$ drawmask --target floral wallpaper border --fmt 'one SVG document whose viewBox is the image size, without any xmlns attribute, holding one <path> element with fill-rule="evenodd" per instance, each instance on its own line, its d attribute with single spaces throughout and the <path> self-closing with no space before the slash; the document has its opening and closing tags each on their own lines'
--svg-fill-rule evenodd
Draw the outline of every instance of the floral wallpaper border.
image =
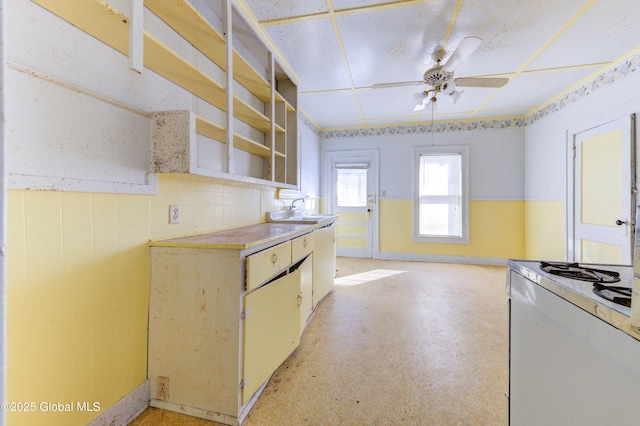
<svg viewBox="0 0 640 426">
<path fill-rule="evenodd" d="M 427 124 L 403 125 L 380 127 L 329 130 L 325 131 L 318 129 L 310 119 L 303 113 L 299 111 L 299 118 L 301 123 L 310 129 L 322 139 L 349 137 L 375 136 L 417 134 L 435 132 L 446 132 L 472 130 L 501 129 L 526 126 L 534 123 L 601 89 L 610 85 L 639 70 L 640 66 L 640 53 L 617 64 L 576 89 L 566 94 L 557 100 L 541 109 L 524 117 L 519 117 L 496 119 Z"/>
</svg>

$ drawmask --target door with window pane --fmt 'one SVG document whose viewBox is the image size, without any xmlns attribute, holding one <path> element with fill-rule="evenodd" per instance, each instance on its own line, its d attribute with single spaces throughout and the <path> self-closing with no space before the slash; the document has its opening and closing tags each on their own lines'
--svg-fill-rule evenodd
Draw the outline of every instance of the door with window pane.
<svg viewBox="0 0 640 426">
<path fill-rule="evenodd" d="M 373 156 L 353 156 L 345 157 L 333 156 L 331 160 L 331 172 L 332 178 L 331 193 L 331 212 L 340 214 L 337 220 L 337 255 L 352 257 L 372 257 L 372 219 L 375 213 L 375 207 L 377 195 L 373 189 L 372 180 L 372 174 Z"/>
</svg>

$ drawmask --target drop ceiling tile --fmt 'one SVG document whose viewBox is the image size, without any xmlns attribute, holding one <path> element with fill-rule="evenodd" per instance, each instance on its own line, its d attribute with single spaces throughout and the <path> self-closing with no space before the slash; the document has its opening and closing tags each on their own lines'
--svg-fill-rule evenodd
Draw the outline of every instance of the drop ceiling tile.
<svg viewBox="0 0 640 426">
<path fill-rule="evenodd" d="M 399 88 L 363 89 L 358 89 L 357 94 L 363 113 L 367 119 L 378 119 L 396 116 L 405 116 L 409 117 L 415 114 L 412 111 L 415 106 L 414 93 L 421 91 L 421 87 L 397 87 Z"/>
<path fill-rule="evenodd" d="M 328 11 L 325 1 L 309 0 L 245 0 L 245 2 L 253 12 L 256 17 L 259 21 L 275 20 L 294 16 L 315 14 Z"/>
<path fill-rule="evenodd" d="M 497 74 L 513 72 L 522 67 L 567 21 L 571 19 L 580 7 L 584 5 L 585 0 L 541 1 L 515 0 L 499 0 L 488 2 L 484 0 L 466 0 L 459 16 L 448 47 L 451 52 L 464 36 L 475 35 L 483 39 L 483 43 L 456 71 L 456 77 Z"/>
<path fill-rule="evenodd" d="M 554 70 L 520 74 L 515 77 L 505 86 L 487 103 L 486 109 L 496 109 L 513 108 L 522 106 L 522 99 L 526 99 L 528 104 L 532 109 L 551 100 L 559 94 L 577 82 L 582 80 L 598 69 L 598 67 L 594 66 L 590 67 Z"/>
<path fill-rule="evenodd" d="M 353 123 L 341 125 L 362 125 L 362 119 L 352 90 L 343 90 L 343 91 L 302 94 L 299 95 L 299 102 L 302 109 L 322 127 L 327 127 L 327 123 Z"/>
<path fill-rule="evenodd" d="M 424 72 L 433 65 L 431 54 L 435 51 L 446 29 L 449 9 L 441 2 L 423 4 L 376 10 L 366 13 L 353 13 L 339 17 L 338 22 L 355 85 L 361 87 L 382 83 L 421 80 Z"/>
<path fill-rule="evenodd" d="M 390 116 L 385 118 L 373 119 L 367 119 L 365 127 L 379 126 L 383 125 L 387 126 L 410 125 L 414 124 L 413 122 L 414 118 L 414 114 L 409 115 L 399 116 Z"/>
<path fill-rule="evenodd" d="M 267 31 L 269 35 L 279 48 L 279 50 L 301 80 L 299 91 L 304 92 L 324 90 L 332 90 L 352 87 L 347 69 L 331 23 L 329 19 L 318 19 L 304 22 L 293 22 L 283 25 L 267 27 Z"/>
<path fill-rule="evenodd" d="M 556 67 L 564 67 L 579 64 L 590 64 L 609 61 L 619 58 L 638 47 L 638 42 L 640 38 L 640 8 L 637 0 L 598 1 L 578 19 L 545 50 L 527 69 L 544 69 Z"/>
</svg>

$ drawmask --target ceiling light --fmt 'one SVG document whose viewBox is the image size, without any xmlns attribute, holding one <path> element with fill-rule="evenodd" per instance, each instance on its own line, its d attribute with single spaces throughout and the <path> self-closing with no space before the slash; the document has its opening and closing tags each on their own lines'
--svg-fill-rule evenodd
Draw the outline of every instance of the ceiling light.
<svg viewBox="0 0 640 426">
<path fill-rule="evenodd" d="M 462 91 L 463 90 L 457 91 L 454 90 L 450 95 L 452 97 L 454 105 L 457 101 L 458 101 L 461 95 Z"/>
<path fill-rule="evenodd" d="M 414 98 L 416 105 L 416 106 L 413 111 L 417 111 L 420 110 L 424 108 L 425 101 L 427 100 L 428 96 L 428 92 L 424 91 L 422 91 L 414 94 Z"/>
<path fill-rule="evenodd" d="M 454 80 L 444 82 L 441 86 L 441 92 L 447 95 L 451 95 L 455 90 L 456 86 Z"/>
</svg>

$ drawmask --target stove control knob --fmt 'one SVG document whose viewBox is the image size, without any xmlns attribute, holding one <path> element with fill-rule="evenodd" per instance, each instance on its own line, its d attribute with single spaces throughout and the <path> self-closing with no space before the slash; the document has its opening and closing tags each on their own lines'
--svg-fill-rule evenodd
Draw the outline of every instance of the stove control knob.
<svg viewBox="0 0 640 426">
<path fill-rule="evenodd" d="M 619 219 L 615 221 L 616 225 L 620 226 L 621 225 L 626 224 L 626 222 L 622 220 Z"/>
</svg>

